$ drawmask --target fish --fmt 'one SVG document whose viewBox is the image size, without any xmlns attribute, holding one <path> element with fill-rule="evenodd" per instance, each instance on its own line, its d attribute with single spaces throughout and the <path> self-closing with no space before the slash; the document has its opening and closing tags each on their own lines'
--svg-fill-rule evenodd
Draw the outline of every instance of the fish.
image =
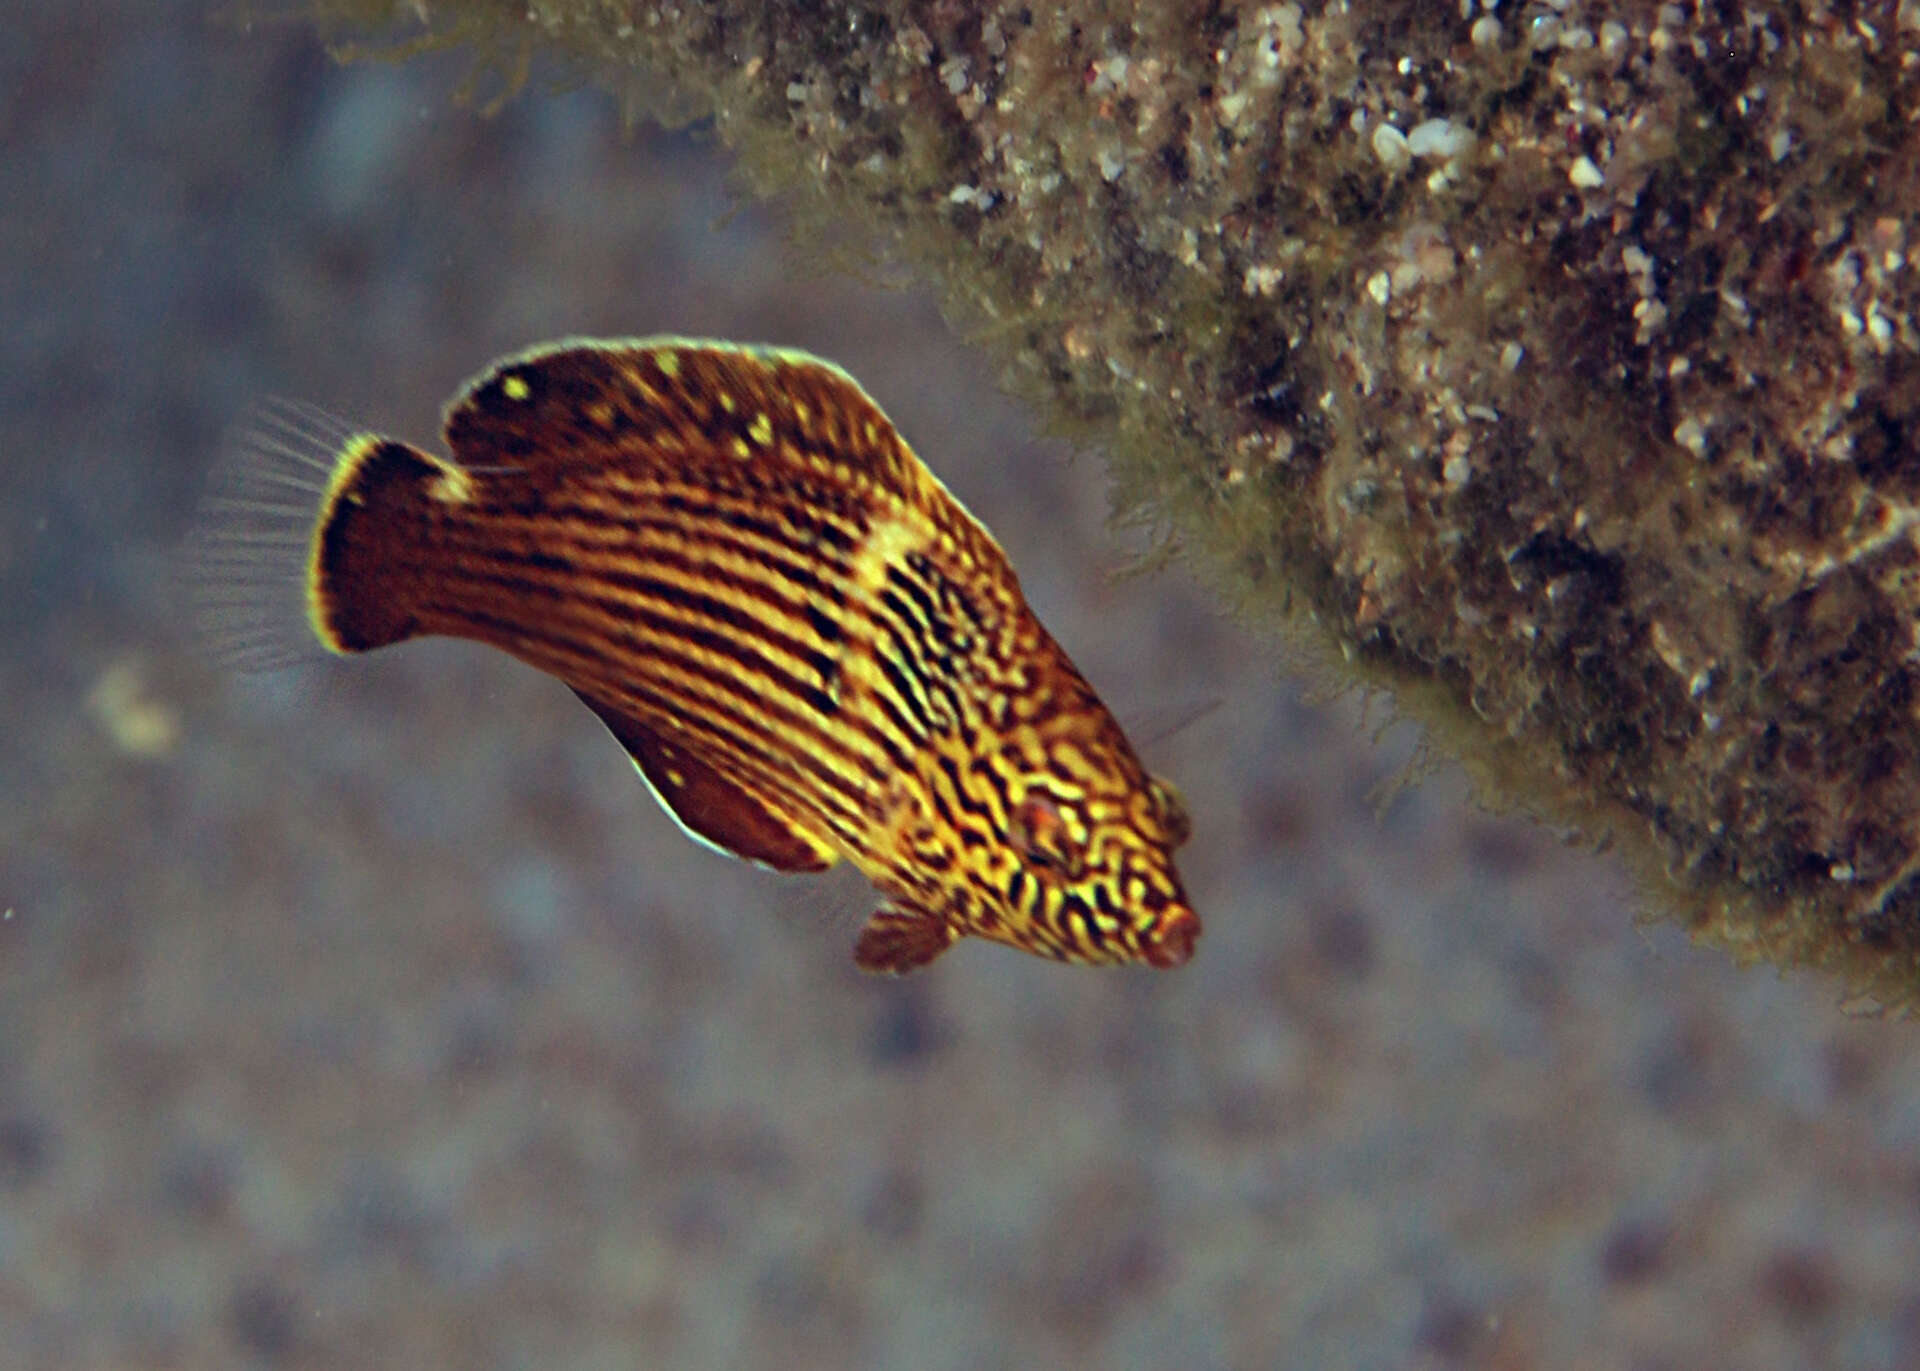
<svg viewBox="0 0 1920 1371">
<path fill-rule="evenodd" d="M 847 371 L 805 351 L 657 336 L 553 341 L 496 361 L 459 391 L 443 412 L 446 456 L 288 404 L 266 410 L 241 432 L 217 466 L 187 551 L 195 598 L 224 654 L 240 665 L 272 666 L 297 653 L 287 634 L 343 656 L 437 635 L 484 642 L 564 682 L 610 732 L 664 808 L 694 840 L 777 872 L 815 872 L 850 862 L 882 897 L 856 938 L 854 962 L 868 972 L 904 975 L 972 936 L 1066 963 L 1174 968 L 1190 960 L 1201 928 L 1173 860 L 1192 828 L 1179 790 L 1146 770 L 1115 717 L 1030 608 L 1007 556 Z"/>
</svg>

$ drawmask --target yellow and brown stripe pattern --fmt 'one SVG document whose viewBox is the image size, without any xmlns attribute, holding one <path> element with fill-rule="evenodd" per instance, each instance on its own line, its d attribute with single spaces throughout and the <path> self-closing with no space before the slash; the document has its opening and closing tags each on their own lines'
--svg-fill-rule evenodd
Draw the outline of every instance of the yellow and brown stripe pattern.
<svg viewBox="0 0 1920 1371">
<path fill-rule="evenodd" d="M 806 354 L 673 339 L 551 344 L 497 364 L 458 395 L 445 418 L 451 462 L 389 439 L 357 434 L 340 451 L 312 536 L 307 584 L 313 630 L 333 651 L 356 652 L 432 633 L 482 640 L 566 681 L 615 734 L 665 804 L 695 836 L 779 870 L 817 870 L 845 857 L 874 882 L 887 900 L 862 933 L 855 956 L 869 970 L 909 971 L 969 933 L 1070 962 L 1180 964 L 1199 931 L 1172 864 L 1187 823 L 1172 789 L 1148 777 L 1114 719 L 1032 613 L 999 546 L 912 453 L 890 422 L 846 373 Z"/>
</svg>

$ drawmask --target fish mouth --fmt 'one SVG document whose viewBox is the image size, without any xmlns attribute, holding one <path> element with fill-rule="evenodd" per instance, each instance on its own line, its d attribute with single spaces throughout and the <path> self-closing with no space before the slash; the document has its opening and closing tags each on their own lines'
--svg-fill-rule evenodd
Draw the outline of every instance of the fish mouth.
<svg viewBox="0 0 1920 1371">
<path fill-rule="evenodd" d="M 1185 965 L 1191 958 L 1201 931 L 1199 918 L 1190 910 L 1182 909 L 1163 920 L 1146 942 L 1143 951 L 1147 962 L 1158 969 L 1172 969 Z"/>
</svg>

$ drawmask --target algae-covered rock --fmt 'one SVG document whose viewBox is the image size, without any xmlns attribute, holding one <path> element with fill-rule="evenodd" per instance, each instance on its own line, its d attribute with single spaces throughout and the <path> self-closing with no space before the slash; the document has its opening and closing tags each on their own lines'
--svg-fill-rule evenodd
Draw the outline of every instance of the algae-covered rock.
<svg viewBox="0 0 1920 1371">
<path fill-rule="evenodd" d="M 1619 843 L 1648 875 L 1652 899 L 1737 955 L 1824 966 L 1892 1005 L 1920 1000 L 1920 320 L 1920 4 L 1427 3 L 1186 5 L 424 0 L 410 7 L 314 0 L 335 37 L 471 45 L 511 78 L 539 50 L 558 51 L 646 110 L 710 116 L 759 182 L 796 200 L 812 247 L 875 246 L 924 270 L 1021 391 L 1108 453 L 1123 504 L 1164 522 L 1228 596 L 1278 631 L 1313 623 L 1363 681 L 1385 686 L 1473 771 L 1488 795 Z"/>
</svg>

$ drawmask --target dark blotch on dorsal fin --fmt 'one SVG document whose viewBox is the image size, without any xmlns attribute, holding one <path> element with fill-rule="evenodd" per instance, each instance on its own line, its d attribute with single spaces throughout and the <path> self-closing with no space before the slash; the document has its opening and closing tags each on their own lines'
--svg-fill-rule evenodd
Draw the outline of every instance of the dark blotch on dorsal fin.
<svg viewBox="0 0 1920 1371">
<path fill-rule="evenodd" d="M 824 454 L 908 501 L 925 503 L 934 481 L 861 386 L 837 366 L 799 351 L 664 337 L 626 340 L 568 339 L 505 359 L 468 383 L 450 405 L 444 422 L 447 441 L 459 461 L 470 468 L 560 466 L 605 460 L 614 449 L 632 452 L 669 440 L 669 457 L 783 461 L 791 455 Z"/>
<path fill-rule="evenodd" d="M 576 694 L 603 722 L 634 761 L 659 800 L 690 834 L 730 855 L 783 872 L 817 872 L 834 864 L 838 854 L 682 747 L 666 740 L 656 731 L 619 709 L 576 689 Z"/>
</svg>

